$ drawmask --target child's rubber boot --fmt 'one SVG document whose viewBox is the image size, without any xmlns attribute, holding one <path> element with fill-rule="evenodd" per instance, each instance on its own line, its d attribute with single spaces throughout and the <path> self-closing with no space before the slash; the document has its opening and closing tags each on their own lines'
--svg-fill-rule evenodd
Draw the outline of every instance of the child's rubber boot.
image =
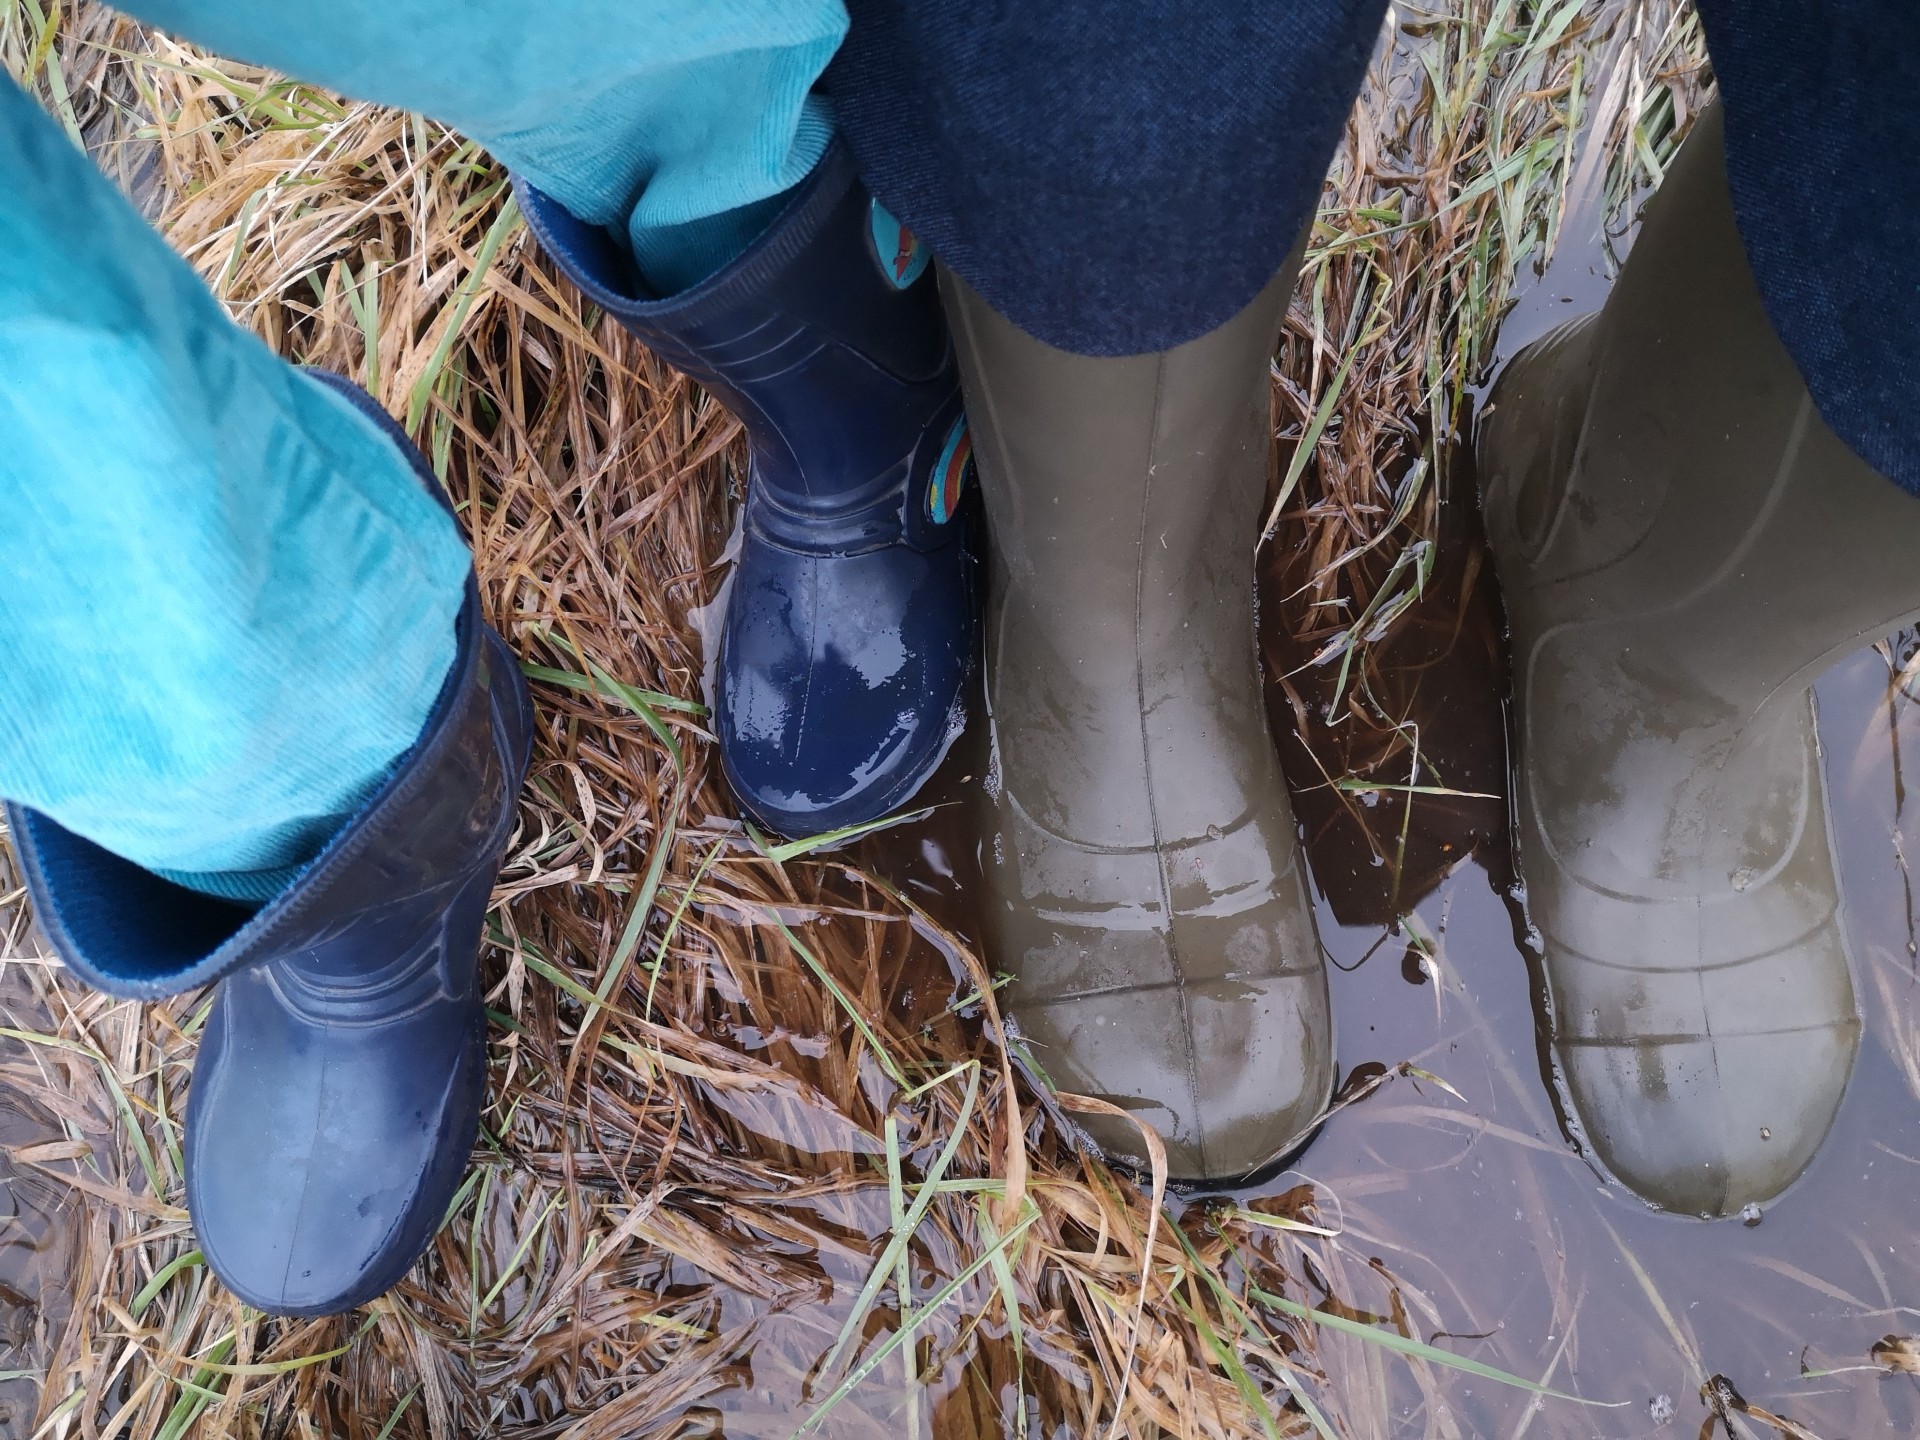
<svg viewBox="0 0 1920 1440">
<path fill-rule="evenodd" d="M 239 1299 L 271 1314 L 338 1314 L 368 1302 L 400 1280 L 430 1242 L 459 1186 L 475 1142 L 486 1077 L 484 1016 L 476 974 L 482 922 L 511 827 L 532 733 L 530 698 L 513 653 L 483 621 L 470 581 L 452 670 L 419 739 L 378 792 L 281 894 L 257 911 L 174 885 L 74 835 L 40 813 L 9 805 L 8 820 L 40 926 L 71 970 L 111 994 L 151 999 L 219 981 L 197 1056 L 185 1119 L 187 1206 L 209 1266 Z M 440 491 L 401 432 L 357 389 L 317 374 L 357 401 L 413 455 L 423 484 Z"/>
<path fill-rule="evenodd" d="M 696 287 L 664 299 L 646 294 L 621 239 L 574 216 L 524 182 L 520 200 L 540 244 L 584 292 L 660 355 L 721 399 L 747 430 L 751 457 L 741 547 L 722 624 L 714 720 L 724 770 L 741 804 L 763 823 L 789 836 L 815 834 L 879 818 L 905 803 L 932 772 L 960 730 L 976 639 L 976 564 L 963 511 L 970 450 L 953 356 L 927 252 L 866 193 L 843 146 L 835 143 L 769 228 L 744 253 Z"/>
</svg>

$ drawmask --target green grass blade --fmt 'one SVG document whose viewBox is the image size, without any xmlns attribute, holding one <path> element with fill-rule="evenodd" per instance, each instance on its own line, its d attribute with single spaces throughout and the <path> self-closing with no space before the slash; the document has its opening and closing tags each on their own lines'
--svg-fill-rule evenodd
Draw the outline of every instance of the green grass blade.
<svg viewBox="0 0 1920 1440">
<path fill-rule="evenodd" d="M 1167 1229 L 1179 1243 L 1197 1275 L 1213 1295 L 1224 1312 L 1231 1311 L 1239 1317 L 1243 1326 L 1251 1325 L 1251 1319 L 1242 1303 L 1202 1259 L 1183 1230 L 1177 1225 L 1169 1225 Z M 1323 1440 L 1339 1440 L 1338 1436 L 1313 1399 L 1307 1387 L 1275 1353 L 1267 1357 L 1289 1392 L 1300 1405 Z M 1185 1307 L 1176 1295 L 1175 1303 Z"/>
<path fill-rule="evenodd" d="M 228 1364 L 208 1359 L 197 1362 L 198 1367 L 194 1382 L 184 1382 L 202 1388 L 212 1376 L 253 1377 L 278 1376 L 332 1361 L 346 1355 L 377 1320 L 371 1315 L 345 1343 L 333 1349 L 280 1361 L 243 1364 Z"/>
<path fill-rule="evenodd" d="M 356 279 L 344 261 L 338 266 L 342 277 L 342 291 L 363 337 L 364 357 L 362 385 L 371 395 L 378 395 L 380 379 L 379 343 L 380 339 L 379 288 L 380 269 L 376 261 L 369 259 L 361 276 Z"/>
<path fill-rule="evenodd" d="M 1464 798 L 1504 799 L 1501 795 L 1489 792 L 1469 792 L 1442 786 L 1402 784 L 1374 782 L 1355 777 L 1344 777 L 1335 782 L 1335 788 L 1350 793 L 1388 792 Z"/>
<path fill-rule="evenodd" d="M 964 1137 L 977 1098 L 981 1069 L 978 1061 L 970 1062 L 967 1085 L 960 1112 L 903 1221 L 895 1226 L 888 1243 L 872 1269 L 834 1343 L 818 1367 L 818 1373 L 828 1375 L 863 1322 L 886 1279 L 905 1251 L 937 1194 L 937 1188 Z"/>
<path fill-rule="evenodd" d="M 802 839 L 765 846 L 767 856 L 779 865 L 824 847 L 836 845 L 857 837 L 896 826 L 921 820 L 932 814 L 935 807 L 925 807 L 909 812 L 901 812 Z"/>
<path fill-rule="evenodd" d="M 865 1360 L 860 1363 L 801 1425 L 792 1433 L 794 1440 L 819 1426 L 829 1413 L 903 1343 L 905 1331 L 897 1331 Z M 993 1250 L 972 1260 L 954 1277 L 931 1296 L 919 1312 L 924 1316 L 938 1309 L 989 1264 Z M 1036 1207 L 1028 1212 L 993 1249 L 1003 1252 L 1017 1242 L 1041 1217 Z"/>
<path fill-rule="evenodd" d="M 871 1047 L 891 1078 L 904 1090 L 910 1088 L 910 1082 L 872 1025 L 821 962 L 787 924 L 771 911 L 763 909 L 796 953 L 833 997 Z"/>
<path fill-rule="evenodd" d="M 1016 1406 L 1024 1395 L 1024 1333 L 1019 1295 L 1012 1267 L 1017 1255 L 1010 1256 L 1001 1246 L 1001 1237 L 992 1217 L 994 1207 L 986 1195 L 977 1199 L 977 1214 L 982 1234 L 987 1244 L 991 1267 L 1006 1316 L 1016 1364 Z"/>
<path fill-rule="evenodd" d="M 626 971 L 654 907 L 665 867 L 672 851 L 681 796 L 678 790 L 665 812 L 641 886 L 634 896 L 625 925 L 581 1025 L 583 1034 L 606 1003 Z"/>
<path fill-rule="evenodd" d="M 181 1440 L 211 1403 L 220 1396 L 206 1387 L 216 1372 L 205 1367 L 225 1361 L 235 1348 L 235 1338 L 231 1332 L 215 1344 L 191 1382 L 175 1381 L 182 1392 L 159 1431 L 156 1440 Z"/>
<path fill-rule="evenodd" d="M 1298 1221 L 1286 1216 L 1268 1214 L 1237 1206 L 1230 1212 L 1232 1218 L 1256 1225 L 1286 1231 L 1310 1234 L 1326 1238 L 1337 1238 L 1342 1232 L 1338 1230 Z"/>
<path fill-rule="evenodd" d="M 901 1246 L 895 1264 L 894 1279 L 904 1354 L 903 1395 L 909 1440 L 916 1440 L 919 1427 L 919 1412 L 915 1370 L 916 1351 L 910 1246 Z M 908 1232 L 897 1115 L 888 1114 L 884 1127 L 886 1152 L 890 1221 L 895 1234 Z"/>
<path fill-rule="evenodd" d="M 652 1017 L 657 984 L 669 950 L 695 893 L 723 848 L 725 840 L 717 841 L 707 852 L 684 888 L 656 947 L 651 965 L 642 1018 L 648 1020 Z"/>
<path fill-rule="evenodd" d="M 389 1440 L 399 1422 L 415 1398 L 419 1395 L 421 1387 L 416 1384 L 400 1400 L 386 1422 L 376 1436 L 374 1440 Z"/>
<path fill-rule="evenodd" d="M 481 1182 L 474 1208 L 469 1238 L 469 1325 L 468 1334 L 470 1341 L 477 1333 L 480 1307 L 476 1288 L 479 1272 L 479 1253 L 494 1173 L 493 1167 L 487 1166 L 481 1169 Z"/>
<path fill-rule="evenodd" d="M 1269 1410 L 1269 1404 L 1225 1339 L 1219 1335 L 1202 1307 L 1191 1305 L 1176 1293 L 1172 1298 L 1175 1304 L 1193 1326 L 1203 1343 L 1240 1393 L 1247 1406 L 1258 1418 L 1268 1440 L 1282 1440 L 1281 1434 Z M 1339 1440 L 1322 1417 L 1315 1410 L 1309 1415 L 1324 1440 Z M 1293 1393 L 1305 1408 L 1313 1403 L 1296 1389 Z"/>
<path fill-rule="evenodd" d="M 1315 1309 L 1254 1286 L 1252 1292 L 1260 1302 L 1282 1312 L 1355 1337 L 1374 1345 L 1534 1394 L 1596 1408 L 1618 1408 L 1630 1402 L 1603 1402 L 1562 1392 L 1500 1369 L 1362 1322 Z"/>
<path fill-rule="evenodd" d="M 482 1313 L 489 1310 L 515 1274 L 528 1251 L 564 1198 L 562 1194 L 555 1194 L 525 1237 L 520 1241 L 500 1275 L 481 1302 L 479 1308 Z"/>
<path fill-rule="evenodd" d="M 623 697 L 633 696 L 655 710 L 675 711 L 701 717 L 710 714 L 705 704 L 659 691 L 631 686 L 621 683 L 616 694 L 599 691 L 607 698 L 626 703 Z M 595 681 L 585 674 L 528 664 L 522 661 L 522 671 L 530 677 L 577 690 L 593 692 L 600 689 Z M 584 664 L 589 664 L 567 637 L 556 632 L 542 631 L 542 637 L 565 654 Z"/>
<path fill-rule="evenodd" d="M 532 663 L 522 660 L 521 671 L 531 679 L 586 693 L 598 693 L 604 698 L 625 704 L 622 695 L 629 694 L 639 697 L 655 710 L 668 710 L 705 717 L 709 712 L 703 704 L 654 690 L 622 685 L 618 693 L 610 693 L 587 675 Z"/>
<path fill-rule="evenodd" d="M 436 385 L 446 367 L 467 315 L 484 285 L 485 279 L 505 241 L 521 223 L 521 216 L 516 200 L 509 193 L 493 223 L 485 234 L 472 271 L 462 282 L 454 300 L 449 320 L 422 374 L 415 382 L 410 393 L 404 428 L 411 434 L 417 431 Z"/>
<path fill-rule="evenodd" d="M 190 1268 L 203 1266 L 205 1262 L 202 1250 L 193 1249 L 175 1258 L 160 1269 L 149 1283 L 138 1292 L 130 1306 L 130 1313 L 137 1318 L 181 1271 Z"/>
</svg>

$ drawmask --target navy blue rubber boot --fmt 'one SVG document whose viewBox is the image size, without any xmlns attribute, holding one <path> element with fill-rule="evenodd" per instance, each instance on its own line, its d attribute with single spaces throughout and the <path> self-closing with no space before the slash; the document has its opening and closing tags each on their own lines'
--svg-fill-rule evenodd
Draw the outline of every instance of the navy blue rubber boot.
<svg viewBox="0 0 1920 1440">
<path fill-rule="evenodd" d="M 399 1281 L 433 1238 L 468 1166 L 485 1091 L 485 1018 L 476 977 L 480 932 L 526 768 L 534 717 L 515 656 L 480 617 L 477 592 L 469 580 L 454 665 L 419 739 L 376 794 L 279 896 L 256 910 L 175 886 L 18 805 L 7 815 L 41 928 L 71 970 L 110 994 L 149 999 L 220 981 L 197 1055 L 185 1126 L 187 1205 L 209 1266 L 238 1298 L 271 1314 L 338 1314 L 369 1301 Z M 361 391 L 321 375 L 350 396 L 412 447 Z M 415 454 L 423 483 L 439 489 Z"/>
<path fill-rule="evenodd" d="M 719 398 L 744 424 L 752 453 L 741 544 L 720 638 L 714 720 L 725 774 L 745 809 L 787 836 L 810 835 L 879 818 L 902 805 L 934 770 L 961 726 L 977 634 L 977 565 L 968 500 L 971 455 L 954 359 L 927 251 L 866 193 L 843 146 L 835 144 L 750 249 L 700 285 L 667 299 L 649 298 L 620 239 L 579 219 L 523 181 L 517 192 L 535 237 L 582 291 L 660 355 Z"/>
</svg>

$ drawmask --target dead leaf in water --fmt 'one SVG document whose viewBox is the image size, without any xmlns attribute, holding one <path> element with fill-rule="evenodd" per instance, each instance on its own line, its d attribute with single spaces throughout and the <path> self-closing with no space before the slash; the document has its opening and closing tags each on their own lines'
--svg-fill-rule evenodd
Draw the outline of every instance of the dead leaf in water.
<svg viewBox="0 0 1920 1440">
<path fill-rule="evenodd" d="M 1884 1337 L 1870 1348 L 1870 1358 L 1895 1373 L 1920 1374 L 1920 1339 L 1910 1336 L 1890 1335 Z"/>
<path fill-rule="evenodd" d="M 82 1139 L 69 1139 L 44 1142 L 19 1147 L 11 1152 L 15 1161 L 28 1164 L 41 1164 L 59 1161 L 90 1158 L 94 1153 L 92 1144 Z"/>
<path fill-rule="evenodd" d="M 1700 1389 L 1701 1397 L 1713 1411 L 1703 1425 L 1701 1433 L 1703 1438 L 1711 1434 L 1716 1423 L 1723 1427 L 1729 1438 L 1738 1435 L 1731 1416 L 1736 1414 L 1762 1422 L 1788 1440 L 1822 1440 L 1819 1436 L 1800 1423 L 1745 1400 L 1727 1377 L 1715 1374 Z"/>
</svg>

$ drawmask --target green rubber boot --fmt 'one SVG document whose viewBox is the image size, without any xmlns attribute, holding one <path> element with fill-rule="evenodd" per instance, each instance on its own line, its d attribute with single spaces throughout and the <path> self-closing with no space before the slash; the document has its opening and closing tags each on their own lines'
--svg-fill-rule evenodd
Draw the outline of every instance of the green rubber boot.
<svg viewBox="0 0 1920 1440">
<path fill-rule="evenodd" d="M 1328 992 L 1291 806 L 1264 717 L 1253 626 L 1253 563 L 1269 450 L 1268 368 L 1297 266 L 1297 255 L 1253 303 L 1219 330 L 1163 354 L 1091 359 L 1053 349 L 1025 335 L 950 275 L 943 278 L 989 520 L 990 548 L 985 677 L 993 747 L 985 802 L 986 942 L 993 965 L 1014 975 L 1008 1006 L 1036 1061 L 1059 1089 L 1108 1100 L 1150 1124 L 1164 1139 L 1173 1176 L 1189 1179 L 1239 1177 L 1276 1159 L 1309 1128 L 1329 1097 L 1333 1074 Z M 1085 1122 L 1092 1140 L 1116 1161 L 1143 1166 L 1146 1153 L 1135 1125 L 1103 1117 Z"/>
<path fill-rule="evenodd" d="M 1920 612 L 1920 503 L 1869 469 L 1828 430 L 1763 311 L 1733 220 L 1717 107 L 1703 115 L 1650 205 L 1638 241 L 1603 311 L 1560 329 L 1518 357 L 1495 390 L 1481 434 L 1481 468 L 1487 529 L 1510 619 L 1516 700 L 1518 864 L 1545 959 L 1557 1064 L 1594 1154 L 1631 1189 L 1662 1208 L 1712 1217 L 1773 1198 L 1806 1167 L 1834 1119 L 1859 1041 L 1809 683 L 1828 663 Z"/>
</svg>

